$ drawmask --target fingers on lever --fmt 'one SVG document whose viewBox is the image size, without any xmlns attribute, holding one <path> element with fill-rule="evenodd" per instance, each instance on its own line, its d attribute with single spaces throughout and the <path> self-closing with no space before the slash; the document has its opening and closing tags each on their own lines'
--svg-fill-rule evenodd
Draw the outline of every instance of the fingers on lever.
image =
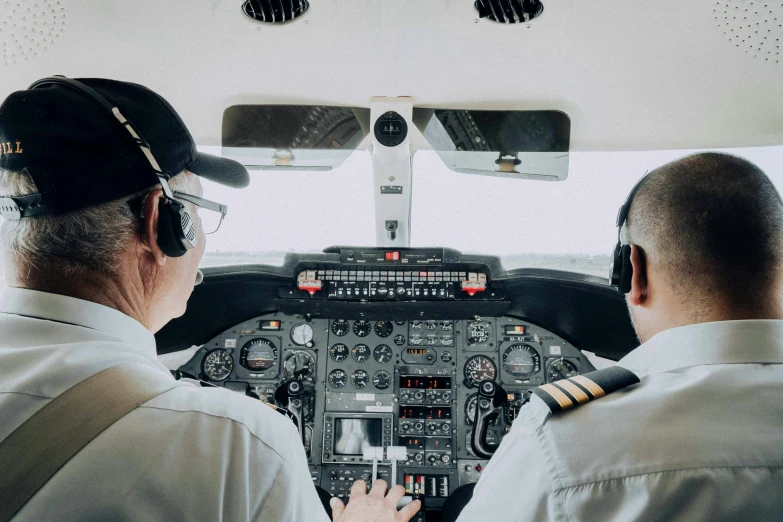
<svg viewBox="0 0 783 522">
<path fill-rule="evenodd" d="M 366 495 L 367 491 L 367 487 L 366 483 L 362 480 L 355 481 L 351 487 L 350 494 L 351 499 Z"/>
<path fill-rule="evenodd" d="M 333 520 L 338 520 L 343 513 L 345 509 L 345 505 L 343 503 L 340 499 L 336 497 L 332 497 L 330 500 L 330 506 L 332 510 L 332 516 Z"/>
<path fill-rule="evenodd" d="M 416 513 L 420 510 L 421 506 L 421 500 L 415 500 L 410 503 L 397 512 L 396 522 L 407 522 L 411 520 Z"/>
<path fill-rule="evenodd" d="M 381 479 L 379 479 L 374 482 L 371 490 L 369 494 L 370 497 L 378 498 L 383 499 L 385 495 L 387 487 L 387 483 Z"/>
<path fill-rule="evenodd" d="M 404 487 L 398 484 L 391 488 L 386 498 L 388 502 L 392 505 L 396 507 L 400 500 L 405 494 L 405 490 Z"/>
</svg>

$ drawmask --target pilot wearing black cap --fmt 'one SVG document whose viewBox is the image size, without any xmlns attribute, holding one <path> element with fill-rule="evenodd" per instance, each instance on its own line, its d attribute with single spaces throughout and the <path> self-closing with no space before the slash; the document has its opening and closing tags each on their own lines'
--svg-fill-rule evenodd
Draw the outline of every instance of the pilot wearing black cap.
<svg viewBox="0 0 783 522">
<path fill-rule="evenodd" d="M 9 285 L 0 296 L 0 502 L 0 520 L 329 520 L 312 483 L 302 445 L 290 420 L 251 398 L 220 389 L 204 389 L 175 380 L 157 359 L 154 332 L 185 311 L 186 301 L 200 277 L 198 267 L 207 233 L 216 230 L 228 207 L 201 198 L 200 177 L 238 188 L 249 184 L 248 171 L 234 161 L 200 153 L 182 120 L 163 98 L 141 85 L 109 80 L 51 77 L 10 95 L 0 107 L 0 210 L 3 220 L 0 236 Z M 127 389 L 142 396 L 107 426 L 99 426 L 121 401 L 116 390 Z M 83 447 L 72 442 L 92 430 Z M 49 425 L 42 425 L 39 413 L 51 415 Z M 77 386 L 90 381 L 92 394 Z M 76 398 L 69 402 L 57 399 L 70 393 Z M 113 383 L 98 378 L 114 374 Z"/>
</svg>

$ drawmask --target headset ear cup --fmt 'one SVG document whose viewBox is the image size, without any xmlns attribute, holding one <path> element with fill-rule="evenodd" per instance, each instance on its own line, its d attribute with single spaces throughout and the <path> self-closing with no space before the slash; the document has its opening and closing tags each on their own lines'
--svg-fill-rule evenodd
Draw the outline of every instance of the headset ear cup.
<svg viewBox="0 0 783 522">
<path fill-rule="evenodd" d="M 164 254 L 170 257 L 181 257 L 188 251 L 181 237 L 183 232 L 179 213 L 175 211 L 172 205 L 163 199 L 160 199 L 158 208 L 159 212 L 158 221 L 158 244 Z"/>
<path fill-rule="evenodd" d="M 621 292 L 626 294 L 630 292 L 633 273 L 633 269 L 631 261 L 631 245 L 622 245 L 620 254 L 621 258 L 620 264 L 622 268 L 621 269 L 618 285 L 618 288 Z"/>
</svg>

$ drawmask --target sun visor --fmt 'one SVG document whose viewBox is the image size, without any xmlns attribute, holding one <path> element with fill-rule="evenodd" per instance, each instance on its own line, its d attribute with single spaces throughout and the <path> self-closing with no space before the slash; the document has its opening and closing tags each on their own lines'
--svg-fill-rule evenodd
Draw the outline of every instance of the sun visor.
<svg viewBox="0 0 783 522">
<path fill-rule="evenodd" d="M 462 173 L 551 181 L 560 181 L 566 179 L 568 174 L 570 137 L 570 119 L 565 113 L 558 111 L 504 111 L 437 109 L 413 108 L 413 121 L 429 144 L 451 170 Z"/>
<path fill-rule="evenodd" d="M 276 170 L 330 170 L 341 165 L 360 144 L 369 133 L 370 110 L 365 108 L 300 105 L 234 105 L 224 110 L 222 126 L 222 156 L 236 160 L 249 169 Z"/>
</svg>

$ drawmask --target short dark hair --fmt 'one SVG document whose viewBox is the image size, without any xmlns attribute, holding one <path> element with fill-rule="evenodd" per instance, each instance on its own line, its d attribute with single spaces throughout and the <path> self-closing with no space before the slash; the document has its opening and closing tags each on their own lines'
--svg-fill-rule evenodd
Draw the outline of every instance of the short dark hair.
<svg viewBox="0 0 783 522">
<path fill-rule="evenodd" d="M 673 283 L 692 293 L 701 290 L 731 299 L 766 298 L 770 285 L 778 281 L 783 263 L 783 202 L 772 182 L 760 168 L 745 159 L 727 154 L 710 152 L 688 156 L 662 166 L 654 171 L 635 196 L 628 217 L 628 239 L 643 249 L 648 263 L 661 267 Z"/>
</svg>

